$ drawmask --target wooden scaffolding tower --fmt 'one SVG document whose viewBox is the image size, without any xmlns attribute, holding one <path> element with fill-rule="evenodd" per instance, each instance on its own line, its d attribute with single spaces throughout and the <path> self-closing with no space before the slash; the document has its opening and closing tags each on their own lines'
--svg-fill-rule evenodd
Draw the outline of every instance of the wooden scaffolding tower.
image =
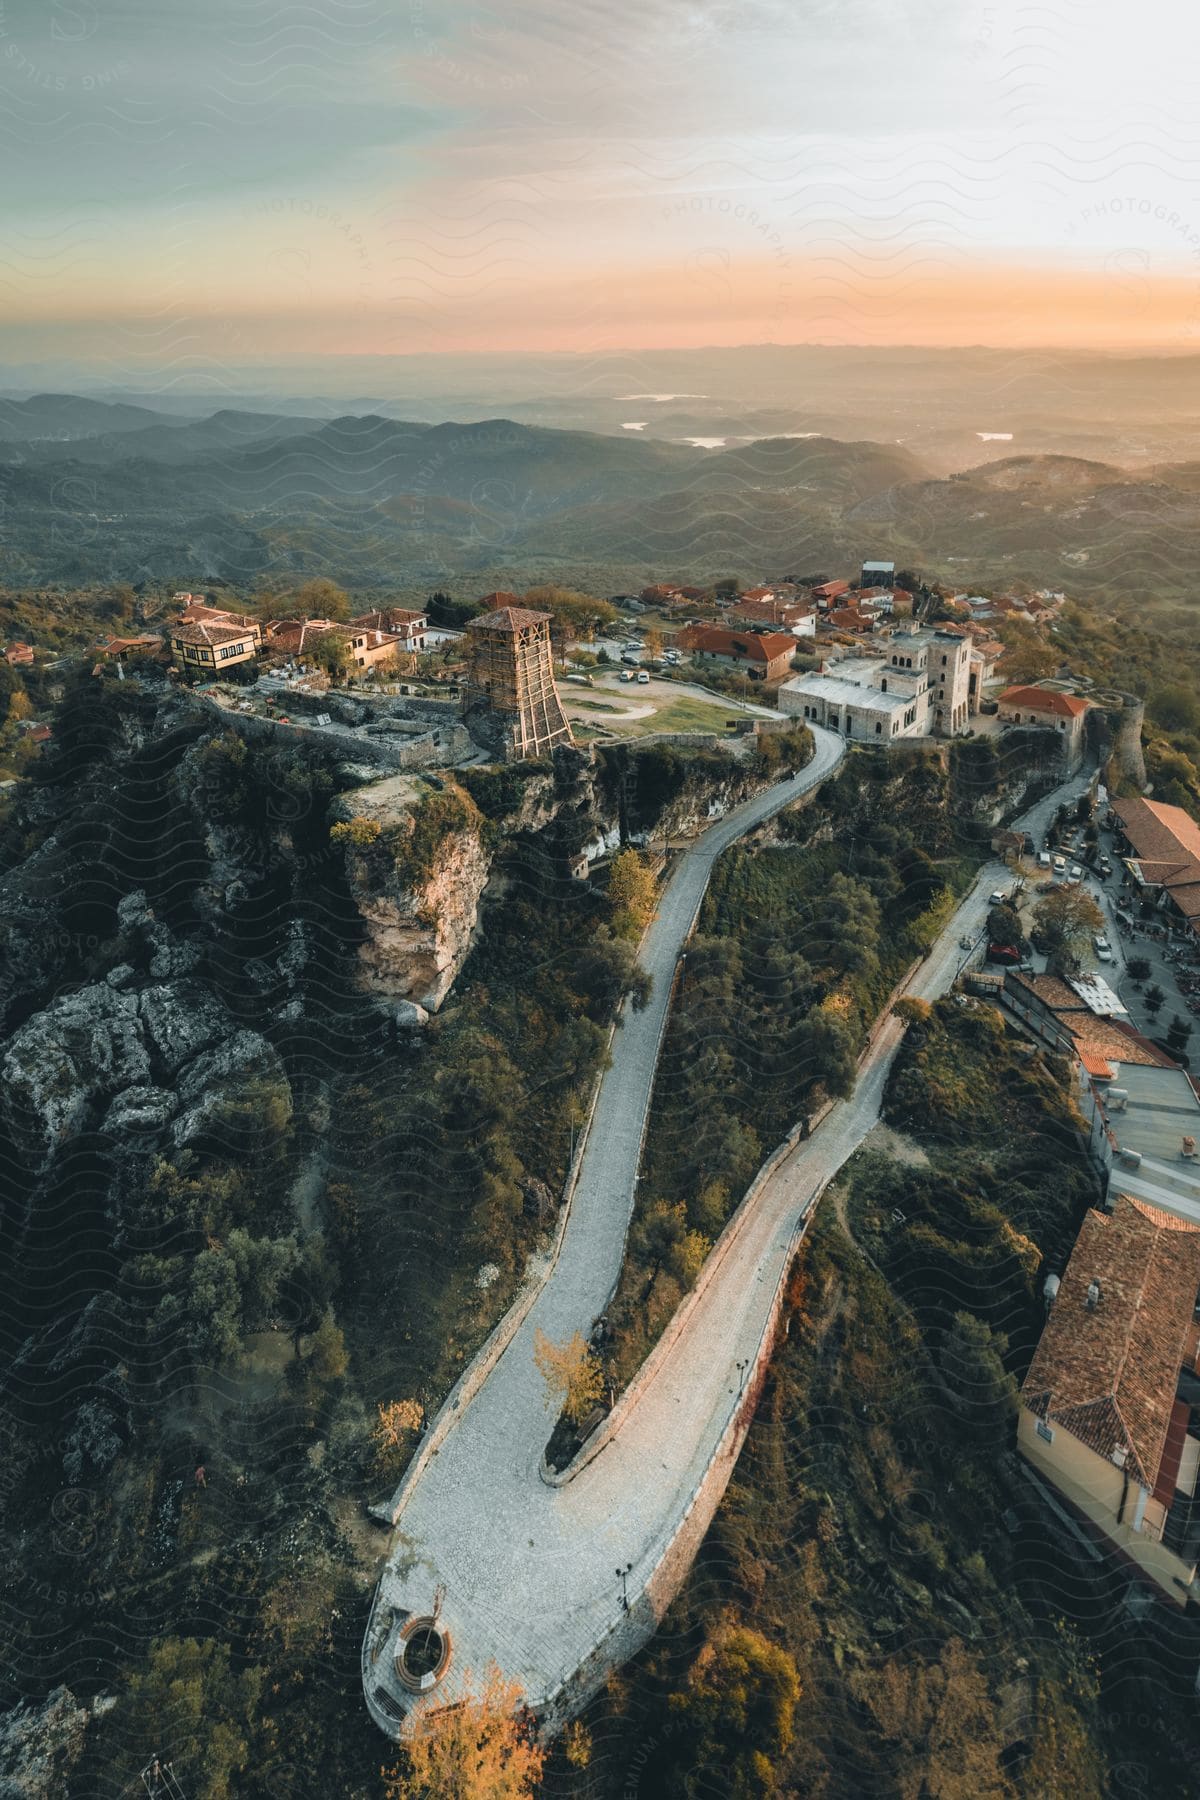
<svg viewBox="0 0 1200 1800">
<path fill-rule="evenodd" d="M 467 622 L 468 669 L 466 695 L 467 708 L 483 705 L 494 715 L 504 737 L 506 753 L 512 760 L 529 760 L 544 756 L 557 747 L 575 742 L 555 685 L 548 614 L 518 607 L 504 607 Z"/>
</svg>

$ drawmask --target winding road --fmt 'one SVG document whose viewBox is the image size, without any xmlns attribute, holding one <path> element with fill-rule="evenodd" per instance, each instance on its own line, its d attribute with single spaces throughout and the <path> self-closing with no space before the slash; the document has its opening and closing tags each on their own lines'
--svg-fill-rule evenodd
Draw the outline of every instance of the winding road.
<svg viewBox="0 0 1200 1800">
<path fill-rule="evenodd" d="M 714 859 L 746 831 L 814 787 L 838 765 L 846 746 L 835 734 L 815 729 L 816 753 L 806 769 L 728 814 L 704 833 L 670 879 L 641 956 L 655 980 L 651 1004 L 640 1014 L 627 1009 L 598 1097 L 557 1261 L 499 1360 L 430 1453 L 419 1456 L 397 1495 L 394 1533 L 364 1642 L 364 1689 L 371 1715 L 388 1735 L 398 1737 L 425 1710 L 446 1706 L 494 1663 L 549 1726 L 560 1724 L 653 1632 L 728 1481 L 752 1408 L 742 1390 L 769 1346 L 770 1326 L 785 1273 L 816 1198 L 873 1127 L 902 1028 L 892 1016 L 883 1020 L 861 1064 L 855 1095 L 831 1107 L 812 1137 L 777 1154 L 722 1235 L 686 1308 L 597 1436 L 600 1450 L 563 1485 L 544 1480 L 541 1457 L 557 1412 L 533 1358 L 536 1330 L 557 1342 L 589 1329 L 609 1299 L 620 1269 L 656 1065 L 678 956 L 695 921 Z M 989 863 L 905 991 L 931 1000 L 950 987 L 961 961 L 959 937 L 986 917 L 986 896 L 1008 872 Z M 411 1693 L 396 1676 L 395 1653 L 406 1619 L 433 1614 L 453 1648 L 445 1673 L 422 1694 Z M 1066 788 L 1049 795 L 1021 822 L 1032 830 L 1051 815 Z"/>
</svg>

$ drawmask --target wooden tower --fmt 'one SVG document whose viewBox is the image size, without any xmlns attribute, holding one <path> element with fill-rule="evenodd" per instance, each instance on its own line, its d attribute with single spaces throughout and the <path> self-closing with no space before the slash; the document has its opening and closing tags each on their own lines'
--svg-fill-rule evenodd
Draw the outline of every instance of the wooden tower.
<svg viewBox="0 0 1200 1800">
<path fill-rule="evenodd" d="M 546 755 L 560 745 L 571 746 L 574 740 L 555 685 L 549 629 L 551 615 L 511 605 L 470 620 L 466 628 L 468 671 L 465 697 L 467 709 L 484 708 L 498 730 L 506 756 L 512 760 L 532 760 Z"/>
</svg>

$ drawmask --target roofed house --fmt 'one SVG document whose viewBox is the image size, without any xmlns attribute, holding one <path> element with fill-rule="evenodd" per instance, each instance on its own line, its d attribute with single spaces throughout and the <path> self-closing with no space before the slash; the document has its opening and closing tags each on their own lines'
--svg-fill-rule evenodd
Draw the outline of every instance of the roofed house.
<svg viewBox="0 0 1200 1800">
<path fill-rule="evenodd" d="M 34 661 L 34 653 L 33 646 L 27 643 L 14 643 L 7 646 L 4 652 L 5 661 L 12 666 L 31 665 Z"/>
<path fill-rule="evenodd" d="M 393 607 L 377 609 L 350 619 L 351 630 L 357 632 L 380 632 L 390 634 L 399 640 L 400 647 L 409 651 L 422 651 L 426 648 L 427 614 L 411 609 Z"/>
<path fill-rule="evenodd" d="M 842 606 L 832 608 L 827 615 L 826 622 L 831 628 L 848 633 L 860 633 L 874 631 L 876 621 L 872 614 L 855 606 Z"/>
<path fill-rule="evenodd" d="M 788 630 L 795 636 L 810 636 L 815 634 L 816 614 L 811 604 L 806 601 L 782 598 L 778 593 L 769 593 L 764 596 L 743 594 L 729 616 L 732 623 L 756 628 L 772 626 Z"/>
<path fill-rule="evenodd" d="M 782 681 L 788 674 L 796 647 L 795 638 L 789 634 L 750 631 L 740 632 L 712 626 L 689 626 L 680 631 L 675 641 L 679 648 L 690 653 L 694 661 L 701 664 L 714 664 L 744 672 L 752 680 L 763 682 Z"/>
<path fill-rule="evenodd" d="M 257 648 L 257 628 L 197 621 L 173 624 L 170 634 L 172 656 L 177 666 L 197 672 L 213 674 L 254 662 Z"/>
<path fill-rule="evenodd" d="M 1088 701 L 1059 689 L 1028 685 L 1017 685 L 1006 689 L 998 698 L 998 715 L 1004 723 L 1032 725 L 1055 730 L 1061 735 L 1064 753 L 1069 765 L 1074 766 L 1082 753 Z"/>
<path fill-rule="evenodd" d="M 1117 817 L 1125 847 L 1124 864 L 1143 895 L 1164 911 L 1173 912 L 1194 932 L 1200 933 L 1200 825 L 1182 808 L 1139 798 L 1112 802 L 1112 809 Z"/>
<path fill-rule="evenodd" d="M 811 591 L 814 600 L 820 608 L 827 609 L 835 603 L 838 598 L 848 593 L 850 585 L 846 580 L 832 580 L 814 586 Z"/>
<path fill-rule="evenodd" d="M 262 631 L 259 620 L 247 615 L 239 615 L 224 609 L 212 607 L 197 597 L 192 595 L 181 612 L 177 623 L 182 624 L 204 623 L 235 628 L 251 633 L 255 648 L 261 647 Z"/>
<path fill-rule="evenodd" d="M 103 660 L 124 662 L 131 656 L 157 656 L 163 652 L 164 647 L 162 638 L 155 634 L 143 634 L 128 638 L 115 637 L 97 644 L 94 654 Z"/>
<path fill-rule="evenodd" d="M 1200 1229 L 1142 1200 L 1117 1194 L 1111 1212 L 1090 1211 L 1085 1218 L 1021 1391 L 1017 1449 L 1092 1540 L 1123 1558 L 1133 1572 L 1178 1607 L 1200 1596 L 1195 1577 L 1200 1525 L 1195 1496 L 1200 1465 L 1200 1376 L 1197 1371 Z"/>
</svg>

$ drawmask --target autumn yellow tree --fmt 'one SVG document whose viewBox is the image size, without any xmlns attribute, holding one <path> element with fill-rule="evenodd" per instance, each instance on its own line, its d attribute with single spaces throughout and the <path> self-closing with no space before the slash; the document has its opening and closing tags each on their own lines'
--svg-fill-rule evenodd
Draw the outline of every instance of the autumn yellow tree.
<svg viewBox="0 0 1200 1800">
<path fill-rule="evenodd" d="M 379 1405 L 377 1421 L 371 1437 L 375 1471 L 380 1478 L 397 1478 L 414 1434 L 421 1429 L 424 1419 L 424 1410 L 420 1403 L 411 1398 Z"/>
<path fill-rule="evenodd" d="M 644 642 L 647 659 L 653 661 L 660 660 L 663 654 L 664 644 L 661 632 L 656 627 L 649 627 L 644 634 Z"/>
<path fill-rule="evenodd" d="M 473 1691 L 470 1671 L 463 1671 L 463 1700 L 434 1714 L 429 1724 L 406 1741 L 404 1765 L 382 1770 L 385 1800 L 531 1800 L 541 1778 L 545 1754 L 536 1741 L 518 1683 L 507 1680 L 493 1663 L 487 1670 L 479 1693 Z"/>
<path fill-rule="evenodd" d="M 318 577 L 305 583 L 290 596 L 291 605 L 299 616 L 305 618 L 324 618 L 340 621 L 346 621 L 350 615 L 349 597 L 344 590 L 331 580 Z"/>
<path fill-rule="evenodd" d="M 654 875 L 637 850 L 630 849 L 621 852 L 614 858 L 609 871 L 608 897 L 612 915 L 613 930 L 620 936 L 634 939 L 639 938 L 654 915 L 656 892 Z"/>
<path fill-rule="evenodd" d="M 604 1390 L 603 1370 L 587 1343 L 578 1332 L 561 1345 L 554 1344 L 539 1328 L 535 1333 L 534 1355 L 536 1364 L 553 1396 L 562 1398 L 562 1411 L 573 1424 L 580 1424 L 602 1397 Z"/>
</svg>

